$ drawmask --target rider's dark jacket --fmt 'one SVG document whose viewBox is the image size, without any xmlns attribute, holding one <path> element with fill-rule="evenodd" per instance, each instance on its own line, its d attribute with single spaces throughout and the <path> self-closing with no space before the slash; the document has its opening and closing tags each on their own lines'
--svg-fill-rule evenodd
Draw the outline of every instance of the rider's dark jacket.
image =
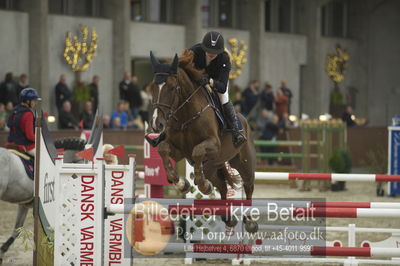
<svg viewBox="0 0 400 266">
<path fill-rule="evenodd" d="M 225 52 L 220 54 L 214 59 L 210 62 L 208 66 L 206 64 L 206 55 L 200 44 L 197 44 L 190 48 L 194 53 L 194 61 L 193 59 L 194 64 L 197 69 L 204 69 L 210 78 L 214 79 L 214 86 L 216 90 L 220 93 L 224 93 L 226 92 L 229 79 L 229 73 L 231 69 L 231 65 L 229 55 Z"/>
<path fill-rule="evenodd" d="M 28 151 L 34 148 L 35 144 L 34 125 L 35 121 L 33 112 L 28 107 L 21 105 L 17 105 L 13 110 L 8 119 L 7 125 L 10 130 L 8 138 L 8 144 L 14 144 L 18 146 L 21 150 Z"/>
</svg>

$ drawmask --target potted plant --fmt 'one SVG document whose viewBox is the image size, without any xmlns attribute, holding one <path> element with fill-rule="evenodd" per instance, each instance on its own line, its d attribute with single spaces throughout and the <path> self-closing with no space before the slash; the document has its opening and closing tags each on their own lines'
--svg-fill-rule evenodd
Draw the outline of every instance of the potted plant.
<svg viewBox="0 0 400 266">
<path fill-rule="evenodd" d="M 351 171 L 352 165 L 352 161 L 349 152 L 345 149 L 339 149 L 335 150 L 332 156 L 329 161 L 329 166 L 333 173 L 350 173 Z M 345 190 L 345 182 L 343 181 L 338 181 L 331 185 L 331 190 L 334 191 L 340 191 Z"/>
</svg>

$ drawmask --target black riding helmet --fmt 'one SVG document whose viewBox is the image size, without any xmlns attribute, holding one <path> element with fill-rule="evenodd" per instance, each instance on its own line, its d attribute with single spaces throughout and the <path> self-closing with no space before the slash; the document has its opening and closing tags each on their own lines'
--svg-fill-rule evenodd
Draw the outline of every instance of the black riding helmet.
<svg viewBox="0 0 400 266">
<path fill-rule="evenodd" d="M 223 36 L 220 33 L 213 31 L 206 33 L 202 41 L 201 46 L 204 51 L 208 53 L 215 54 L 219 54 L 223 52 L 224 50 L 224 40 Z"/>
</svg>

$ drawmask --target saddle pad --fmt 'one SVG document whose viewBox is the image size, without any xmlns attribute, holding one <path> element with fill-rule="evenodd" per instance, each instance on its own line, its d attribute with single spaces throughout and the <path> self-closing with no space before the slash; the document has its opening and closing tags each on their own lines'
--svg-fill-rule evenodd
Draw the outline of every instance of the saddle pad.
<svg viewBox="0 0 400 266">
<path fill-rule="evenodd" d="M 34 180 L 34 162 L 32 158 L 27 155 L 19 151 L 10 149 L 9 151 L 13 153 L 18 156 L 21 160 L 24 166 L 26 172 L 28 176 L 31 180 Z"/>
<path fill-rule="evenodd" d="M 210 93 L 210 91 L 206 89 L 205 90 L 210 100 L 211 105 L 212 105 L 218 120 L 220 132 L 221 132 L 222 134 L 225 123 L 225 120 L 223 114 L 223 108 L 220 102 L 216 93 Z M 243 126 L 238 116 L 236 116 L 236 119 L 238 127 L 240 131 L 243 131 Z"/>
</svg>

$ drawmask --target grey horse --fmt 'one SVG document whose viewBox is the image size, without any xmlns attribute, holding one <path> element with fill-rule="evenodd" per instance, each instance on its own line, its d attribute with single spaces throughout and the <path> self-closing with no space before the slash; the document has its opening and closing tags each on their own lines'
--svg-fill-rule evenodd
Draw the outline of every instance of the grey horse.
<svg viewBox="0 0 400 266">
<path fill-rule="evenodd" d="M 0 165 L 1 169 L 0 174 L 0 200 L 6 201 L 6 202 L 18 204 L 18 210 L 17 219 L 12 234 L 4 244 L 0 248 L 0 263 L 1 265 L 5 252 L 7 251 L 18 235 L 17 229 L 23 226 L 28 212 L 29 208 L 32 207 L 34 190 L 34 181 L 28 177 L 23 164 L 18 156 L 6 149 L 0 147 Z M 54 142 L 56 148 L 65 148 L 64 157 L 64 162 L 77 163 L 75 153 L 84 149 L 85 141 L 77 138 L 69 138 Z"/>
<path fill-rule="evenodd" d="M 0 247 L 0 264 L 2 261 L 3 256 L 18 235 L 16 229 L 22 227 L 24 223 L 28 210 L 33 200 L 34 185 L 34 181 L 28 177 L 23 164 L 18 156 L 4 148 L 0 148 L 0 165 L 1 169 L 0 174 L 0 200 L 12 203 L 18 203 L 18 211 L 17 218 L 13 233 L 7 241 Z"/>
</svg>

